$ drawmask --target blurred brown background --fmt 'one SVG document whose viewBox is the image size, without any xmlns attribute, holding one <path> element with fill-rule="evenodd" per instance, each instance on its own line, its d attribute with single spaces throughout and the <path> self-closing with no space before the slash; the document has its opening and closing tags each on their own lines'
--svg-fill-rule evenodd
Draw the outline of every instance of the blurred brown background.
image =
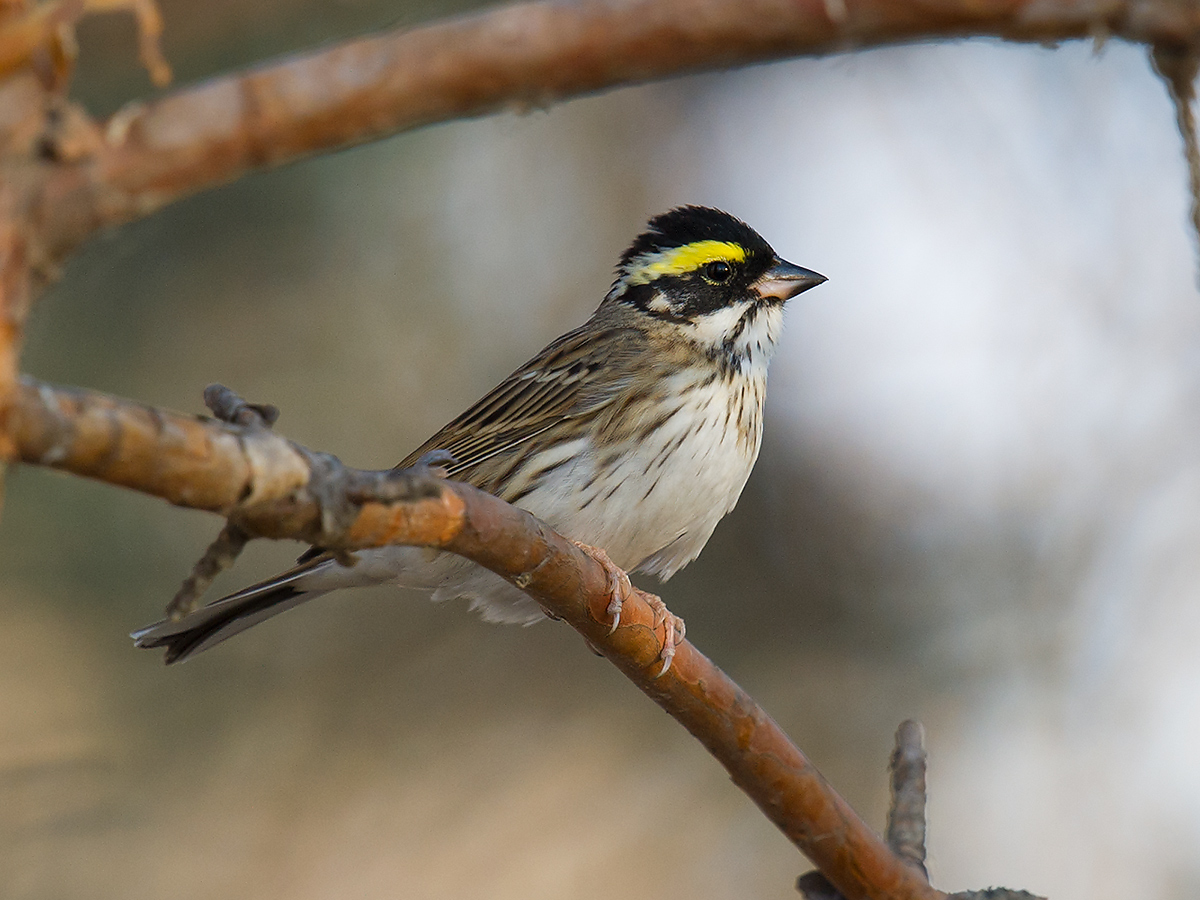
<svg viewBox="0 0 1200 900">
<path fill-rule="evenodd" d="M 685 201 L 718 205 L 750 221 L 786 257 L 829 275 L 830 283 L 796 301 L 773 373 L 763 454 L 742 500 L 699 561 L 661 590 L 697 644 L 758 698 L 866 817 L 882 825 L 891 732 L 908 715 L 925 721 L 931 755 L 931 865 L 937 886 L 954 890 L 1002 882 L 1057 898 L 1193 897 L 1200 893 L 1200 776 L 1193 757 L 1200 730 L 1197 407 L 1200 327 L 1180 152 L 1169 105 L 1137 48 L 1047 50 L 976 41 L 796 62 L 624 91 L 531 113 L 440 126 L 252 178 L 179 204 L 87 246 L 35 312 L 24 366 L 35 375 L 194 412 L 211 380 L 283 408 L 282 433 L 360 466 L 386 467 L 600 301 L 618 255 L 648 216 Z M 695 743 L 561 625 L 506 629 L 389 589 L 322 599 L 173 669 L 132 648 L 127 632 L 156 618 L 220 522 L 129 493 L 28 468 L 11 474 L 0 539 L 0 890 L 4 898 L 645 897 L 787 897 L 806 864 Z M 165 3 L 167 53 L 180 84 L 278 53 L 466 7 L 353 0 Z M 100 114 L 152 91 L 135 62 L 133 26 L 121 16 L 87 21 L 75 94 Z M 217 588 L 236 588 L 289 561 L 299 547 L 257 545 Z"/>
</svg>

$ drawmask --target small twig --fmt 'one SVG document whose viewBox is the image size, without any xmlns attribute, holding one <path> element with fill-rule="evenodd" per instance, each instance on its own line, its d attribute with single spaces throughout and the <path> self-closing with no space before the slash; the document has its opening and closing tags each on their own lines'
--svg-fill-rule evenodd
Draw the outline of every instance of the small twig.
<svg viewBox="0 0 1200 900">
<path fill-rule="evenodd" d="M 217 575 L 231 567 L 250 540 L 250 536 L 235 524 L 227 523 L 185 580 L 166 608 L 166 614 L 169 619 L 179 620 L 197 608 L 203 595 Z"/>
<path fill-rule="evenodd" d="M 915 720 L 905 720 L 896 732 L 895 747 L 890 761 L 892 797 L 886 832 L 886 840 L 894 852 L 907 862 L 920 870 L 927 878 L 925 841 L 926 837 L 926 757 L 923 726 Z"/>
<path fill-rule="evenodd" d="M 1151 46 L 1151 59 L 1153 66 L 1165 83 L 1173 103 L 1177 127 L 1184 142 L 1185 158 L 1188 166 L 1191 201 L 1190 207 L 1193 240 L 1200 255 L 1200 145 L 1198 141 L 1192 103 L 1195 98 L 1194 82 L 1200 67 L 1200 54 L 1193 46 L 1157 43 Z"/>
<path fill-rule="evenodd" d="M 218 383 L 212 383 L 205 388 L 203 394 L 205 404 L 217 419 L 232 424 L 251 427 L 258 426 L 269 428 L 278 420 L 280 413 L 278 408 L 269 404 L 251 404 L 244 400 L 234 391 Z"/>
</svg>

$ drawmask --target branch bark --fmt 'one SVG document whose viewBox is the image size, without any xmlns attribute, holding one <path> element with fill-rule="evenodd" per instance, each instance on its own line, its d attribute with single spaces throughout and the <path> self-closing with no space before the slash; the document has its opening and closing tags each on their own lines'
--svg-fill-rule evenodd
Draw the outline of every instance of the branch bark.
<svg viewBox="0 0 1200 900">
<path fill-rule="evenodd" d="M 147 103 L 129 104 L 98 130 L 95 155 L 56 174 L 44 232 L 51 257 L 63 254 L 101 227 L 141 217 L 177 199 L 257 170 L 435 122 L 480 115 L 504 108 L 529 109 L 574 96 L 691 72 L 727 68 L 795 56 L 824 54 L 891 43 L 975 36 L 1042 42 L 1115 36 L 1151 44 L 1192 45 L 1200 34 L 1200 5 L 1168 0 L 854 0 L 597 0 L 581 3 L 522 3 L 419 27 L 351 41 L 196 85 Z"/>
<path fill-rule="evenodd" d="M 462 555 L 502 575 L 570 625 L 699 740 L 726 768 L 735 782 L 848 899 L 931 900 L 944 897 L 868 828 L 754 700 L 686 640 L 678 647 L 671 670 L 658 678 L 662 641 L 650 606 L 638 595 L 625 604 L 619 628 L 609 633 L 608 578 L 599 564 L 534 517 L 466 484 L 443 480 L 422 470 L 371 472 L 348 469 L 329 456 L 310 452 L 266 430 L 171 413 L 86 391 L 63 389 L 23 378 L 9 425 L 21 460 L 136 489 L 179 505 L 219 512 L 233 525 L 252 536 L 294 538 L 348 551 L 392 543 L 434 547 Z"/>
</svg>

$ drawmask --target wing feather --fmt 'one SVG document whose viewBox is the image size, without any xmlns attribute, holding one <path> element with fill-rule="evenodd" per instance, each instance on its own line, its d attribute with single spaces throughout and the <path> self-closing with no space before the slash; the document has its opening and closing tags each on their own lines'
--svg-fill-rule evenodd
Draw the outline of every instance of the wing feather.
<svg viewBox="0 0 1200 900">
<path fill-rule="evenodd" d="M 529 449 L 533 439 L 571 418 L 580 418 L 600 412 L 619 399 L 632 376 L 647 338 L 635 328 L 616 326 L 600 330 L 584 326 L 560 337 L 402 460 L 395 469 L 411 467 L 432 450 L 446 450 L 456 459 L 446 469 L 450 477 L 503 496 L 501 488 L 515 458 Z M 322 548 L 312 547 L 299 557 L 298 564 L 309 563 L 326 553 Z M 595 356 L 596 345 L 615 348 L 603 358 Z"/>
<path fill-rule="evenodd" d="M 633 329 L 614 329 L 599 333 L 578 328 L 553 343 L 406 457 L 396 468 L 409 467 L 432 450 L 445 450 L 455 457 L 456 462 L 448 467 L 449 476 L 495 492 L 494 477 L 503 467 L 496 460 L 521 451 L 523 444 L 568 420 L 594 414 L 617 399 L 628 380 L 621 377 L 621 369 L 633 369 L 620 358 L 598 358 L 593 354 L 595 345 L 628 346 L 642 335 Z M 604 379 L 596 377 L 603 369 Z M 618 330 L 629 334 L 613 334 Z M 633 356 L 627 352 L 620 357 Z"/>
</svg>

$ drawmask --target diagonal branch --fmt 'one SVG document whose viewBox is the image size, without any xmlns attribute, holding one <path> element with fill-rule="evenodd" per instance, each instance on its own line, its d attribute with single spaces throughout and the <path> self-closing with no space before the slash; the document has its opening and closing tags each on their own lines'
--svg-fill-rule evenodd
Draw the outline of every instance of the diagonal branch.
<svg viewBox="0 0 1200 900">
<path fill-rule="evenodd" d="M 620 627 L 609 633 L 608 578 L 599 564 L 534 517 L 468 485 L 441 479 L 425 470 L 368 472 L 346 468 L 331 457 L 312 453 L 260 427 L 243 427 L 165 412 L 94 393 L 58 388 L 26 379 L 19 386 L 10 423 L 20 459 L 142 491 L 181 505 L 219 512 L 250 536 L 290 537 L 348 550 L 399 542 L 453 551 L 493 570 L 533 596 L 553 615 L 566 621 L 700 741 L 726 767 L 732 778 L 849 899 L 931 900 L 942 896 L 874 834 L 758 705 L 690 643 L 681 643 L 669 672 L 657 678 L 663 637 L 656 632 L 654 612 L 640 597 L 631 598 L 623 610 Z"/>
<path fill-rule="evenodd" d="M 46 240 L 54 255 L 61 255 L 100 227 L 141 217 L 177 199 L 250 172 L 434 122 L 479 115 L 505 108 L 529 109 L 574 96 L 691 72 L 721 69 L 790 57 L 928 39 L 979 36 L 1042 42 L 1110 35 L 1149 43 L 1192 44 L 1200 33 L 1200 6 L 1168 0 L 943 0 L 934 4 L 925 0 L 595 0 L 577 3 L 529 2 L 346 42 L 191 86 L 153 101 L 128 105 L 107 123 L 98 151 L 86 164 L 60 170 L 46 214 Z"/>
</svg>

